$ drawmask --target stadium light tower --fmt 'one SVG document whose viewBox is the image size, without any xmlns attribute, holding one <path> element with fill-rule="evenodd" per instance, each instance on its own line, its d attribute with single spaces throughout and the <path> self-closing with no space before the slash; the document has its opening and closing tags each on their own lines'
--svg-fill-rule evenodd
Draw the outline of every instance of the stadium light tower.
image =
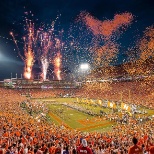
<svg viewBox="0 0 154 154">
<path fill-rule="evenodd" d="M 84 63 L 80 65 L 80 70 L 83 71 L 87 71 L 91 68 L 90 67 L 88 63 Z"/>
<path fill-rule="evenodd" d="M 87 75 L 90 69 L 90 65 L 87 63 L 82 63 L 81 65 L 80 63 L 79 70 L 79 71 L 83 79 L 87 78 L 86 77 L 86 73 Z"/>
</svg>

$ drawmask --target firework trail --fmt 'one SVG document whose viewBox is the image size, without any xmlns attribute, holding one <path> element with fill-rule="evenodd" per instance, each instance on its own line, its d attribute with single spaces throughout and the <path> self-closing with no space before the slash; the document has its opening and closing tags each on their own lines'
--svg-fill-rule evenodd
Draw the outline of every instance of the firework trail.
<svg viewBox="0 0 154 154">
<path fill-rule="evenodd" d="M 39 61 L 41 65 L 41 69 L 42 71 L 41 76 L 44 81 L 46 80 L 49 66 L 49 65 L 51 61 L 54 65 L 54 58 L 53 58 L 56 52 L 60 50 L 61 44 L 60 46 L 60 42 L 56 37 L 56 30 L 54 29 L 55 27 L 56 19 L 57 21 L 59 17 L 58 15 L 54 21 L 52 21 L 51 25 L 47 25 L 43 24 L 41 28 L 37 31 L 37 53 L 38 61 Z"/>
<path fill-rule="evenodd" d="M 49 62 L 47 58 L 46 57 L 42 57 L 41 61 L 42 67 L 42 75 L 41 75 L 44 81 L 46 81 L 47 71 L 49 66 Z"/>
<path fill-rule="evenodd" d="M 61 52 L 58 52 L 54 60 L 54 71 L 58 80 L 61 80 L 61 68 L 60 70 L 61 66 L 61 57 L 62 57 L 60 53 Z"/>
<path fill-rule="evenodd" d="M 24 77 L 28 79 L 30 79 L 32 74 L 32 69 L 34 62 L 34 51 L 33 49 L 34 45 L 33 47 L 34 43 L 33 45 L 34 41 L 34 23 L 33 25 L 30 21 L 29 25 L 27 22 L 28 30 L 28 36 L 26 41 L 26 37 L 25 40 L 25 45 L 24 49 L 25 59 L 25 66 Z"/>
<path fill-rule="evenodd" d="M 62 55 L 60 54 L 61 44 L 60 40 L 57 38 L 55 38 L 55 43 L 56 41 L 55 46 L 56 50 L 58 51 L 54 59 L 54 72 L 58 80 L 61 80 L 61 61 Z"/>
<path fill-rule="evenodd" d="M 24 44 L 24 55 L 25 57 L 22 56 L 20 52 L 19 48 L 17 44 L 17 40 L 15 38 L 12 31 L 11 33 L 10 31 L 10 35 L 13 37 L 14 43 L 15 43 L 18 50 L 19 55 L 24 62 L 25 63 L 24 72 L 24 77 L 27 79 L 31 79 L 32 75 L 32 69 L 34 62 L 34 52 L 35 40 L 34 27 L 34 23 L 33 23 L 30 21 L 26 20 L 26 30 L 27 34 L 24 38 L 23 36 Z"/>
<path fill-rule="evenodd" d="M 50 51 L 53 44 L 52 39 L 51 41 L 52 31 L 48 30 L 50 31 L 45 32 L 41 30 L 42 31 L 38 31 L 38 38 L 37 43 L 39 44 L 38 51 L 37 49 L 39 59 L 37 60 L 41 61 L 41 69 L 42 71 L 41 76 L 44 81 L 46 80 L 47 73 L 49 65 L 49 57 L 50 59 L 49 53 L 50 55 L 49 51 Z"/>
<path fill-rule="evenodd" d="M 60 15 L 56 17 L 56 18 L 50 25 L 46 25 L 43 23 L 41 23 L 41 27 L 37 25 L 38 29 L 34 29 L 34 23 L 28 18 L 33 18 L 33 14 L 31 14 L 31 10 L 30 12 L 25 12 L 25 13 L 27 17 L 23 18 L 26 23 L 26 25 L 24 25 L 24 32 L 27 34 L 23 37 L 24 43 L 24 57 L 21 53 L 17 43 L 18 42 L 15 38 L 13 32 L 10 32 L 10 33 L 17 48 L 18 52 L 19 55 L 24 62 L 25 63 L 24 72 L 24 76 L 27 80 L 28 79 L 32 78 L 32 68 L 35 60 L 37 60 L 40 65 L 41 63 L 41 71 L 42 69 L 41 76 L 44 81 L 45 80 L 47 75 L 48 69 L 50 62 L 50 60 L 54 60 L 53 56 L 57 50 L 60 51 L 60 47 L 58 47 L 58 43 L 57 39 L 55 42 L 55 36 L 56 36 L 54 28 L 55 24 L 55 22 L 59 19 Z"/>
</svg>

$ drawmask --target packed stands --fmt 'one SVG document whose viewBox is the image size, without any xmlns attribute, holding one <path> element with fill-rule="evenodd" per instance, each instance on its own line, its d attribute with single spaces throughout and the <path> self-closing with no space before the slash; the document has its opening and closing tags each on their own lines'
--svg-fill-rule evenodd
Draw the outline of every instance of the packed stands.
<svg viewBox="0 0 154 154">
<path fill-rule="evenodd" d="M 22 94 L 27 91 L 6 89 L 1 88 L 0 91 L 0 141 L 0 153 L 3 154 L 7 153 L 8 154 L 27 154 L 31 153 L 32 154 L 36 153 L 45 154 L 59 154 L 70 153 L 68 154 L 82 153 L 84 149 L 89 151 L 89 153 L 100 154 L 124 154 L 128 153 L 131 154 L 129 151 L 132 144 L 132 138 L 135 137 L 139 140 L 137 144 L 145 154 L 151 152 L 150 154 L 153 154 L 154 142 L 154 121 L 150 120 L 146 122 L 142 123 L 137 123 L 134 121 L 129 122 L 129 124 L 118 124 L 114 127 L 113 127 L 112 131 L 99 133 L 99 132 L 86 133 L 75 130 L 71 130 L 67 128 L 62 125 L 58 126 L 53 123 L 49 123 L 44 120 L 39 120 L 31 115 L 21 108 L 21 103 L 28 101 L 26 97 Z M 108 91 L 104 92 L 93 90 L 89 90 L 84 87 L 80 89 L 72 91 L 74 93 L 81 96 L 85 93 L 87 97 L 105 97 L 108 99 L 119 99 L 116 95 L 119 91 L 120 88 L 123 93 L 124 91 L 125 82 L 121 85 L 117 83 L 112 85 L 112 93 Z M 30 91 L 30 92 L 33 97 L 42 97 L 55 96 L 62 93 L 67 93 L 69 92 L 64 90 L 52 91 L 53 90 L 45 91 L 34 90 Z M 137 91 L 134 95 L 138 102 L 137 95 L 138 93 L 140 98 L 143 91 Z M 40 110 L 42 104 L 39 104 L 37 110 Z M 31 107 L 36 109 L 36 105 L 35 103 Z M 129 88 L 132 89 L 133 85 L 129 84 Z M 47 113 L 46 109 L 43 110 Z M 115 85 L 117 87 L 113 89 Z M 123 97 L 126 98 L 125 94 Z M 81 140 L 85 139 L 84 142 Z M 42 107 L 45 108 L 45 106 Z"/>
</svg>

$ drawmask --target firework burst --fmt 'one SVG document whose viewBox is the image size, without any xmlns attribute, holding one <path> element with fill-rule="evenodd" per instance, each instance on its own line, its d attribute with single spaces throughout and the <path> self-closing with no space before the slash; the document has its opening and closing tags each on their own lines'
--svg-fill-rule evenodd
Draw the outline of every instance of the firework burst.
<svg viewBox="0 0 154 154">
<path fill-rule="evenodd" d="M 19 48 L 17 44 L 17 40 L 15 38 L 12 31 L 11 33 L 10 31 L 10 35 L 13 37 L 14 43 L 15 43 L 18 50 L 19 55 L 24 62 L 25 63 L 24 72 L 24 77 L 27 79 L 31 79 L 32 75 L 32 68 L 34 63 L 35 53 L 34 55 L 35 40 L 34 25 L 35 24 L 30 21 L 26 20 L 26 32 L 27 32 L 26 36 L 23 37 L 24 43 L 24 56 L 21 55 Z"/>
<path fill-rule="evenodd" d="M 61 57 L 62 57 L 60 53 L 61 52 L 58 52 L 54 60 L 54 71 L 58 80 L 61 80 Z"/>
</svg>

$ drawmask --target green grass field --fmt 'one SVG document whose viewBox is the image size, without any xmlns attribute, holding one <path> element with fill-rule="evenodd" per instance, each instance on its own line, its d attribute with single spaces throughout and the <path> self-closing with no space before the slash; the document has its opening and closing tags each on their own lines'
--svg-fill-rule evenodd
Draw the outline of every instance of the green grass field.
<svg viewBox="0 0 154 154">
<path fill-rule="evenodd" d="M 71 129 L 74 129 L 82 131 L 89 131 L 87 132 L 94 131 L 107 131 L 112 129 L 112 125 L 115 125 L 115 123 L 104 119 L 105 118 L 101 118 L 94 116 L 92 116 L 88 114 L 78 111 L 67 106 L 60 104 L 62 103 L 73 104 L 77 104 L 77 105 L 85 108 L 90 111 L 91 109 L 95 114 L 100 113 L 100 110 L 102 110 L 107 113 L 113 112 L 112 111 L 112 109 L 102 107 L 84 103 L 78 103 L 76 102 L 76 98 L 47 98 L 43 99 L 33 99 L 31 100 L 44 101 L 44 103 L 48 102 L 49 113 L 48 116 L 51 121 L 58 125 L 63 125 Z M 148 114 L 146 115 L 154 115 L 154 110 L 151 110 L 144 108 Z M 142 110 L 143 108 L 139 108 Z"/>
<path fill-rule="evenodd" d="M 104 120 L 101 118 L 95 117 L 81 112 L 66 106 L 58 104 L 53 104 L 48 106 L 50 110 L 49 114 L 52 120 L 58 124 L 62 124 L 69 127 L 69 128 L 74 129 L 85 131 L 89 131 L 100 130 L 110 129 L 113 124 L 114 126 L 114 123 L 106 120 Z"/>
</svg>

